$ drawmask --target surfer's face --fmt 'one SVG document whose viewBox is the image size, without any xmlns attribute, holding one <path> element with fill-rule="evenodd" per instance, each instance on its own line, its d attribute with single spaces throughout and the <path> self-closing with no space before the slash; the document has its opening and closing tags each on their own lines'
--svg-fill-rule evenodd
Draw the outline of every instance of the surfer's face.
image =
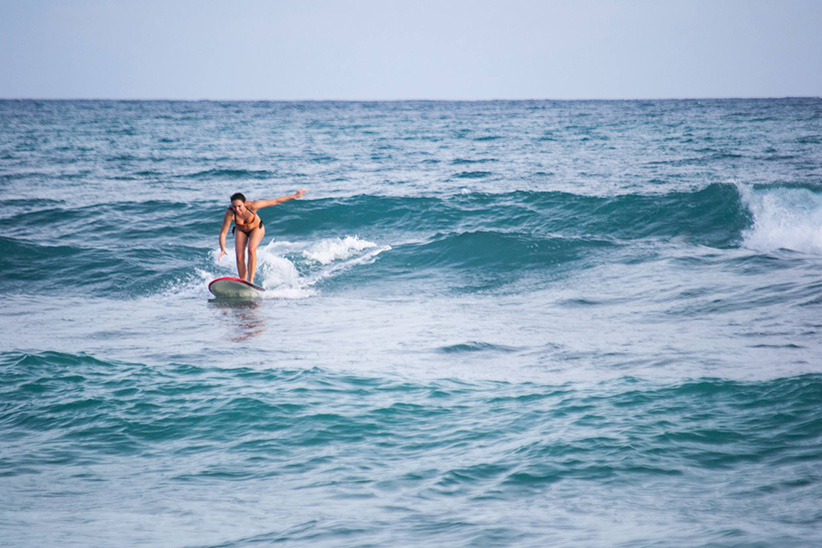
<svg viewBox="0 0 822 548">
<path fill-rule="evenodd" d="M 233 200 L 232 203 L 231 208 L 235 213 L 240 214 L 244 213 L 246 210 L 244 203 L 240 200 Z"/>
</svg>

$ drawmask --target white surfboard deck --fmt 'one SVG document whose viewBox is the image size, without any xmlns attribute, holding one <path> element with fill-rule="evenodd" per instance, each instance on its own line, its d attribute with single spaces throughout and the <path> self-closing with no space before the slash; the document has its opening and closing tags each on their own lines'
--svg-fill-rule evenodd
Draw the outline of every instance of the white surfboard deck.
<svg viewBox="0 0 822 548">
<path fill-rule="evenodd" d="M 208 289 L 215 297 L 222 298 L 254 298 L 261 297 L 265 290 L 261 287 L 236 277 L 222 277 L 214 280 L 209 283 Z"/>
</svg>

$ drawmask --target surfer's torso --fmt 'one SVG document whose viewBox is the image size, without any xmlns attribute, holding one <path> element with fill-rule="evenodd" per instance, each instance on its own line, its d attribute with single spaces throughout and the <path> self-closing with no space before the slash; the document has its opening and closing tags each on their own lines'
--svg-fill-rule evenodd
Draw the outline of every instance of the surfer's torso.
<svg viewBox="0 0 822 548">
<path fill-rule="evenodd" d="M 257 212 L 246 207 L 246 217 L 241 217 L 235 210 L 234 215 L 234 219 L 235 227 L 242 231 L 247 233 L 261 226 L 262 222 Z"/>
</svg>

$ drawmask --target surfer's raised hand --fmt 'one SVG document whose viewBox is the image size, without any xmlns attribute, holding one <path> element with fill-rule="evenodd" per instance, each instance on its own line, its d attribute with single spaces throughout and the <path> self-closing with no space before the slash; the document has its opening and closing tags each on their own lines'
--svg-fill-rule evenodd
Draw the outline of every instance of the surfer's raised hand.
<svg viewBox="0 0 822 548">
<path fill-rule="evenodd" d="M 300 189 L 295 193 L 294 197 L 297 198 L 301 198 L 307 191 L 306 189 Z"/>
</svg>

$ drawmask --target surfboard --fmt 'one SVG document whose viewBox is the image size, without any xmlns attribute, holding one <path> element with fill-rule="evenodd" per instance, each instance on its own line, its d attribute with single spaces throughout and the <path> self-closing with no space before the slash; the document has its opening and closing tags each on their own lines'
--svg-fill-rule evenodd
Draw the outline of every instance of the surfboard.
<svg viewBox="0 0 822 548">
<path fill-rule="evenodd" d="M 209 283 L 208 289 L 215 297 L 222 298 L 252 298 L 261 297 L 265 290 L 261 287 L 236 277 L 222 277 L 214 280 Z"/>
</svg>

